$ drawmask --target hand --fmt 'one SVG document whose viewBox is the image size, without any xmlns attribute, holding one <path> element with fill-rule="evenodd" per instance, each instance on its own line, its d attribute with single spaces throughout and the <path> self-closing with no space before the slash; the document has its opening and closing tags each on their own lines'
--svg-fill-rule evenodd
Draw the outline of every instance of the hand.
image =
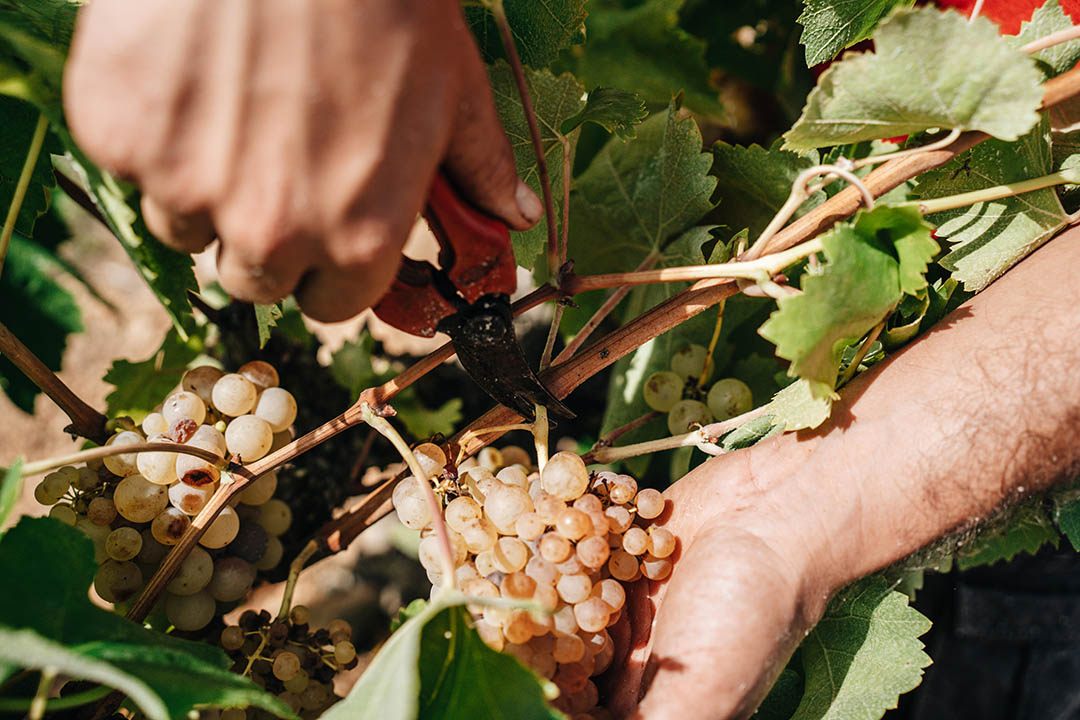
<svg viewBox="0 0 1080 720">
<path fill-rule="evenodd" d="M 81 9 L 65 75 L 65 105 L 72 134 L 92 159 L 141 185 L 146 223 L 157 236 L 177 249 L 198 253 L 217 235 L 222 239 L 218 266 L 221 284 L 239 299 L 272 303 L 293 291 L 307 314 L 326 321 L 346 319 L 379 299 L 393 279 L 405 238 L 423 204 L 431 178 L 441 164 L 466 198 L 519 230 L 533 225 L 544 211 L 538 197 L 516 177 L 512 152 L 495 113 L 487 75 L 456 0 L 97 0 Z"/>
<path fill-rule="evenodd" d="M 668 509 L 660 520 L 680 538 L 673 574 L 663 583 L 640 581 L 628 592 L 626 614 L 612 630 L 618 653 L 625 653 L 625 661 L 614 665 L 609 706 L 619 718 L 698 720 L 747 717 L 754 711 L 801 640 L 821 616 L 832 588 L 830 547 L 822 547 L 814 507 L 792 493 L 790 484 L 769 482 L 766 478 L 783 476 L 773 468 L 753 468 L 741 456 L 723 456 L 701 466 L 667 490 Z"/>
</svg>

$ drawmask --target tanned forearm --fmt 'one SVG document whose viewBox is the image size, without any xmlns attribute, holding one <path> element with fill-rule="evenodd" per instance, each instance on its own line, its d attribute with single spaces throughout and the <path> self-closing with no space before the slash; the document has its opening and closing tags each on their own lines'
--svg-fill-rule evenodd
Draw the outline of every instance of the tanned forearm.
<svg viewBox="0 0 1080 720">
<path fill-rule="evenodd" d="M 777 448 L 791 466 L 793 475 L 781 483 L 802 495 L 829 534 L 830 540 L 820 551 L 840 585 L 899 560 L 944 535 L 971 527 L 1005 504 L 1080 474 L 1080 288 L 1075 269 L 1080 267 L 1080 228 L 1064 233 L 940 322 L 929 334 L 846 387 L 827 424 L 815 432 L 781 439 Z"/>
</svg>

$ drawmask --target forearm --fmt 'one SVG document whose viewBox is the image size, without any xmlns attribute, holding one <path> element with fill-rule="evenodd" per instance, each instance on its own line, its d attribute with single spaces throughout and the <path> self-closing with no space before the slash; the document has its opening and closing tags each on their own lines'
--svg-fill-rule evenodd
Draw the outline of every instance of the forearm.
<svg viewBox="0 0 1080 720">
<path fill-rule="evenodd" d="M 1072 230 L 1046 246 L 942 321 L 931 333 L 846 387 L 827 424 L 812 434 L 783 438 L 776 447 L 794 473 L 775 487 L 798 496 L 828 530 L 829 544 L 817 550 L 841 584 L 903 558 L 941 536 L 973 524 L 1003 504 L 1080 474 L 1080 288 L 1072 270 L 1080 264 L 1080 230 Z"/>
</svg>

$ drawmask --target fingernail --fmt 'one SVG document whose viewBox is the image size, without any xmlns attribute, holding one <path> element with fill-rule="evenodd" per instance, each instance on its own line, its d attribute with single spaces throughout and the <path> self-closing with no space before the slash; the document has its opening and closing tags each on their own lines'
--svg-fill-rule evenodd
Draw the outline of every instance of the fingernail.
<svg viewBox="0 0 1080 720">
<path fill-rule="evenodd" d="M 524 181 L 518 180 L 515 197 L 518 208 L 523 217 L 531 223 L 535 223 L 542 217 L 544 210 L 542 202 L 535 192 Z"/>
</svg>

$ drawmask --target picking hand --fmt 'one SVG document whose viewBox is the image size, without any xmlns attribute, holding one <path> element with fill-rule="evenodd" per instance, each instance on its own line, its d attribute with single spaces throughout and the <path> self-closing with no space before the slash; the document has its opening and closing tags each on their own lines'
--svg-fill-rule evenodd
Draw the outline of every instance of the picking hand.
<svg viewBox="0 0 1080 720">
<path fill-rule="evenodd" d="M 441 165 L 470 202 L 521 230 L 533 225 L 543 212 L 537 195 L 517 179 L 512 152 L 495 111 L 486 72 L 456 0 L 232 0 L 96 0 L 81 9 L 65 75 L 65 106 L 74 138 L 94 160 L 141 185 L 146 223 L 163 241 L 178 249 L 198 253 L 217 235 L 221 240 L 219 271 L 221 284 L 239 299 L 270 303 L 294 291 L 302 308 L 314 318 L 330 321 L 346 319 L 379 299 L 393 279 L 405 239 L 423 203 L 436 168 Z"/>
</svg>

